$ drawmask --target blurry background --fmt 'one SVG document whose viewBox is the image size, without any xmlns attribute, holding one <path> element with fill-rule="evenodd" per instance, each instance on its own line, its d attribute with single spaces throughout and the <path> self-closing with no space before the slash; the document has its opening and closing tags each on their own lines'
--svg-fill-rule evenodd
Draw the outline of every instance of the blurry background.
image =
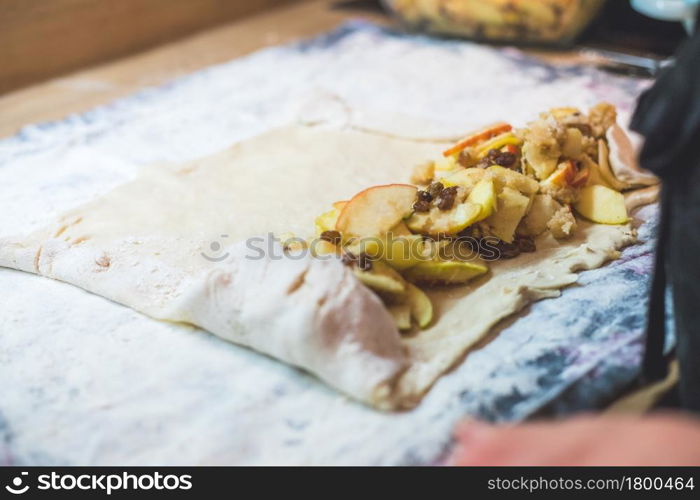
<svg viewBox="0 0 700 500">
<path fill-rule="evenodd" d="M 520 30 L 552 35 L 570 13 L 597 3 L 602 5 L 587 25 L 578 27 L 579 36 L 533 44 L 533 36 L 511 36 L 506 44 L 526 46 L 525 51 L 552 64 L 591 64 L 645 76 L 653 74 L 687 35 L 680 23 L 652 19 L 634 11 L 627 0 L 121 0 L 0 0 L 0 137 L 11 135 L 29 124 L 54 120 L 92 108 L 147 87 L 156 86 L 183 75 L 240 57 L 262 48 L 318 35 L 350 20 L 359 19 L 394 28 L 424 31 L 430 28 L 426 22 L 410 23 L 403 11 L 415 4 L 426 6 L 432 17 L 460 15 L 458 28 L 489 23 L 497 27 L 510 24 Z M 693 0 L 634 0 L 652 6 L 700 2 Z M 524 14 L 512 11 L 510 4 L 537 10 Z M 478 37 L 484 43 L 497 43 L 492 39 Z M 628 54 L 639 54 L 630 63 Z"/>
<path fill-rule="evenodd" d="M 0 94 L 90 65 L 131 54 L 206 29 L 290 5 L 302 3 L 315 6 L 317 18 L 324 17 L 320 10 L 339 11 L 352 16 L 370 16 L 381 22 L 395 22 L 382 14 L 381 0 L 61 0 L 0 0 Z M 681 23 L 653 20 L 634 11 L 627 0 L 536 0 L 530 3 L 540 9 L 513 11 L 512 4 L 524 5 L 528 3 L 502 0 L 383 0 L 383 6 L 393 8 L 403 27 L 415 29 L 428 29 L 432 32 L 464 35 L 484 39 L 502 38 L 513 44 L 545 42 L 568 46 L 573 40 L 569 35 L 580 29 L 563 30 L 561 37 L 555 24 L 544 25 L 551 13 L 566 20 L 568 10 L 583 12 L 582 22 L 588 21 L 585 11 L 598 12 L 598 4 L 606 4 L 576 41 L 585 46 L 604 47 L 664 55 L 670 54 L 685 36 Z M 297 14 L 279 18 L 275 23 L 282 30 L 286 26 L 312 23 L 311 10 L 299 10 Z M 512 21 L 510 31 L 503 31 L 504 19 Z M 576 24 L 576 18 L 565 22 Z"/>
<path fill-rule="evenodd" d="M 206 28 L 287 3 L 292 0 L 0 0 L 0 93 L 91 64 L 132 53 Z"/>
<path fill-rule="evenodd" d="M 44 147 L 40 139 L 52 134 L 50 126 L 34 125 L 74 115 L 188 73 L 231 60 L 261 48 L 328 32 L 343 22 L 358 18 L 395 28 L 423 31 L 429 29 L 427 20 L 412 22 L 401 11 L 418 0 L 257 0 L 0 0 L 0 138 L 23 130 L 14 143 L 27 148 Z M 543 46 L 532 35 L 538 33 L 551 35 L 561 14 L 560 8 L 588 0 L 419 0 L 431 15 L 456 18 L 453 8 L 461 14 L 455 30 L 448 33 L 433 29 L 437 36 L 457 35 L 461 27 L 477 26 L 477 31 L 460 33 L 487 43 L 503 43 L 498 26 L 511 23 L 517 31 L 506 43 L 521 46 L 526 44 L 525 52 L 543 57 L 547 62 L 568 64 L 590 63 L 605 65 L 617 55 L 636 54 L 646 60 L 664 61 L 687 36 L 681 24 L 650 19 L 632 10 L 629 0 L 602 1 L 599 13 L 573 38 L 550 37 Z M 142 128 L 117 127 L 115 133 L 164 154 L 175 156 L 201 137 L 181 141 L 182 149 L 172 148 L 181 136 L 173 135 L 173 130 L 190 133 L 200 122 L 185 113 L 170 113 L 179 102 L 198 101 L 187 94 L 188 99 L 167 101 L 176 105 L 162 108 L 152 117 L 140 117 Z M 645 391 L 616 401 L 613 410 L 641 411 L 655 404 L 675 383 L 678 371 L 673 371 L 667 380 Z M 215 124 L 229 123 L 227 113 L 214 114 L 233 92 L 222 84 L 219 99 L 211 87 L 204 87 L 202 103 L 213 101 L 215 105 L 195 109 L 194 117 L 216 118 L 222 121 L 208 123 L 208 131 L 227 130 Z M 538 5 L 539 10 L 527 16 L 512 12 L 510 3 Z M 362 49 L 346 67 L 348 71 L 370 51 Z M 93 115 L 86 123 L 76 119 L 76 128 L 92 126 Z M 618 96 L 634 99 L 628 88 L 622 88 Z M 494 25 L 493 37 L 478 25 Z M 299 66 L 286 65 L 287 73 L 300 72 Z M 602 55 L 598 60 L 589 58 L 591 49 Z M 269 73 L 275 77 L 284 71 L 277 66 Z M 152 134 L 151 123 L 161 123 L 161 128 Z M 504 83 L 522 85 L 517 76 Z M 385 9 L 392 6 L 397 10 L 392 17 Z M 568 396 L 574 400 L 586 393 L 573 393 Z M 532 22 L 537 17 L 545 18 L 544 24 Z M 99 140 L 87 132 L 83 135 Z"/>
</svg>

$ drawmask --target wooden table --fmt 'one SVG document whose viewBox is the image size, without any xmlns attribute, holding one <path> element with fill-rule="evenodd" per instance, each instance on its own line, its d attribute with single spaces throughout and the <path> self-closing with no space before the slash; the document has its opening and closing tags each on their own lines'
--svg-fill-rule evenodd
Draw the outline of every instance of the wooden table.
<svg viewBox="0 0 700 500">
<path fill-rule="evenodd" d="M 342 22 L 357 17 L 385 25 L 393 23 L 388 17 L 380 13 L 347 9 L 333 9 L 331 0 L 308 0 L 273 9 L 235 21 L 141 53 L 92 67 L 0 96 L 0 137 L 14 134 L 23 126 L 33 123 L 59 119 L 73 113 L 79 113 L 132 93 L 145 87 L 157 85 L 179 76 L 238 57 L 267 46 L 277 45 L 330 30 Z M 609 412 L 638 412 L 647 410 L 677 382 L 677 370 L 673 369 L 665 381 L 627 394 L 609 408 Z M 577 54 L 568 52 L 540 53 L 547 61 L 571 63 L 576 60 Z"/>
<path fill-rule="evenodd" d="M 250 53 L 258 49 L 317 34 L 331 29 L 346 20 L 358 16 L 379 23 L 390 23 L 386 16 L 350 9 L 331 9 L 331 0 L 307 0 L 265 11 L 241 19 L 135 55 L 102 64 L 0 96 L 0 137 L 14 134 L 23 126 L 33 123 L 59 119 L 69 114 L 81 112 L 129 94 L 145 87 L 157 85 L 179 76 Z"/>
</svg>

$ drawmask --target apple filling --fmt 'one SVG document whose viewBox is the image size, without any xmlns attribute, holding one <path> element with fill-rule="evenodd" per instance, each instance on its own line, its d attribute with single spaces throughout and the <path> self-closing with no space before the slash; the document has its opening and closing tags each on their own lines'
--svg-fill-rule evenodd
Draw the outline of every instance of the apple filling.
<svg viewBox="0 0 700 500">
<path fill-rule="evenodd" d="M 609 130 L 615 125 L 616 113 L 614 106 L 603 103 L 593 107 L 587 115 L 575 108 L 554 108 L 523 128 L 515 129 L 508 123 L 496 123 L 470 134 L 443 152 L 442 158 L 418 165 L 411 176 L 412 184 L 392 184 L 368 187 L 348 200 L 334 203 L 331 209 L 317 217 L 315 222 L 317 241 L 312 250 L 317 255 L 335 255 L 352 268 L 357 278 L 381 297 L 401 330 L 427 327 L 432 321 L 433 307 L 423 288 L 465 284 L 489 272 L 488 262 L 537 251 L 535 239 L 546 233 L 557 239 L 569 238 L 577 229 L 577 216 L 602 224 L 623 224 L 629 220 L 622 190 L 634 187 L 632 182 L 618 180 L 611 165 L 610 147 L 620 149 L 618 144 L 611 144 Z"/>
</svg>

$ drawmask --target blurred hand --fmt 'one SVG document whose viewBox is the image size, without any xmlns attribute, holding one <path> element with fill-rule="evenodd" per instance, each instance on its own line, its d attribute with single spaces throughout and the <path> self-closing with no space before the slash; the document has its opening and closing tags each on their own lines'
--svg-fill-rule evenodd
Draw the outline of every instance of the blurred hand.
<svg viewBox="0 0 700 500">
<path fill-rule="evenodd" d="M 456 445 L 448 462 L 450 465 L 543 466 L 608 465 L 612 466 L 675 465 L 700 465 L 700 420 L 679 414 L 662 414 L 642 417 L 593 416 L 579 417 L 567 420 L 531 423 L 516 425 L 494 425 L 473 421 L 459 423 L 455 432 Z"/>
</svg>

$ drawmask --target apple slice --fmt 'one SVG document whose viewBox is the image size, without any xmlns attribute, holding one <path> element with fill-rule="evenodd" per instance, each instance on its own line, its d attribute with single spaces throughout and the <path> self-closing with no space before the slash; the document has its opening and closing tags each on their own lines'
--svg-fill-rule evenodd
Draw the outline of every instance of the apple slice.
<svg viewBox="0 0 700 500">
<path fill-rule="evenodd" d="M 482 263 L 478 262 L 456 261 L 427 261 L 419 264 L 406 271 L 405 276 L 409 281 L 429 286 L 446 285 L 455 285 L 464 284 L 476 277 L 484 274 L 488 271 L 488 267 Z"/>
<path fill-rule="evenodd" d="M 556 169 L 560 152 L 558 147 L 548 149 L 527 140 L 523 146 L 522 150 L 524 159 L 532 169 L 536 177 L 541 180 L 546 178 Z"/>
<path fill-rule="evenodd" d="M 527 196 L 533 196 L 539 189 L 539 183 L 535 180 L 527 176 L 513 170 L 501 166 L 493 165 L 486 170 L 492 174 L 496 191 L 500 193 L 506 186 L 516 190 Z"/>
<path fill-rule="evenodd" d="M 503 149 L 506 152 L 516 155 L 516 156 L 520 154 L 520 147 L 513 145 L 508 144 L 510 145 L 506 145 Z"/>
<path fill-rule="evenodd" d="M 420 328 L 426 328 L 432 320 L 433 316 L 433 307 L 430 299 L 421 289 L 410 283 L 407 283 L 407 302 L 410 308 L 410 312 L 411 316 L 416 322 Z"/>
<path fill-rule="evenodd" d="M 312 255 L 317 256 L 315 257 L 334 254 L 340 256 L 341 252 L 337 246 L 330 242 L 325 240 L 318 239 L 313 241 L 310 250 L 311 248 Z"/>
<path fill-rule="evenodd" d="M 571 186 L 578 188 L 582 187 L 586 185 L 590 177 L 591 173 L 591 168 L 585 164 L 576 174 L 574 178 L 571 182 Z"/>
<path fill-rule="evenodd" d="M 385 242 L 383 237 L 371 237 L 359 238 L 353 237 L 343 242 L 343 248 L 345 252 L 357 256 L 363 254 L 374 258 L 381 257 L 385 247 Z"/>
<path fill-rule="evenodd" d="M 600 171 L 599 165 L 592 160 L 587 154 L 582 157 L 582 162 L 584 166 L 584 169 L 589 169 L 588 178 L 586 181 L 585 185 L 589 186 L 592 185 L 603 185 L 607 187 L 611 187 L 604 179 Z"/>
<path fill-rule="evenodd" d="M 388 234 L 390 234 L 394 237 L 407 236 L 413 235 L 407 226 L 404 221 L 402 221 L 388 231 Z"/>
<path fill-rule="evenodd" d="M 455 156 L 451 156 L 447 157 L 441 158 L 436 159 L 433 163 L 433 168 L 434 172 L 438 171 L 449 172 L 457 169 L 462 167 L 457 163 Z"/>
<path fill-rule="evenodd" d="M 460 186 L 471 190 L 479 181 L 483 179 L 486 174 L 486 170 L 479 168 L 467 168 L 458 171 L 444 178 L 440 179 L 440 181 L 445 187 Z"/>
<path fill-rule="evenodd" d="M 571 160 L 565 160 L 564 162 L 560 163 L 555 171 L 551 175 L 541 182 L 542 185 L 547 186 L 552 186 L 565 187 L 571 185 L 576 177 L 578 171 L 573 161 Z"/>
<path fill-rule="evenodd" d="M 574 206 L 577 212 L 586 218 L 594 222 L 606 224 L 621 224 L 626 223 L 629 219 L 626 208 L 624 195 L 622 193 L 601 185 L 592 185 L 585 187 L 581 190 L 579 200 Z"/>
<path fill-rule="evenodd" d="M 561 148 L 562 157 L 578 159 L 583 152 L 583 134 L 578 128 L 566 128 L 566 136 Z"/>
<path fill-rule="evenodd" d="M 494 149 L 499 150 L 505 146 L 511 145 L 514 146 L 519 146 L 522 144 L 522 140 L 514 135 L 512 132 L 507 132 L 496 136 L 482 144 L 481 144 L 477 150 L 476 155 L 478 159 L 484 158 L 488 154 L 490 150 Z"/>
<path fill-rule="evenodd" d="M 332 207 L 338 210 L 339 211 L 341 211 L 348 202 L 349 201 L 346 200 L 342 201 L 333 202 Z"/>
<path fill-rule="evenodd" d="M 314 223 L 317 236 L 326 231 L 334 230 L 340 213 L 339 209 L 333 208 L 328 211 L 323 213 L 316 218 Z"/>
<path fill-rule="evenodd" d="M 386 295 L 394 297 L 401 297 L 405 293 L 407 284 L 403 277 L 395 270 L 383 262 L 378 260 L 373 260 L 371 269 L 366 271 L 356 268 L 353 271 L 356 277 L 366 286 L 382 295 Z"/>
<path fill-rule="evenodd" d="M 467 201 L 457 205 L 451 209 L 446 211 L 441 211 L 437 207 L 433 207 L 429 212 L 415 212 L 406 222 L 409 229 L 415 233 L 427 234 L 436 236 L 440 235 L 455 234 L 461 231 L 478 220 L 481 210 L 481 206 Z"/>
<path fill-rule="evenodd" d="M 473 146 L 481 142 L 485 141 L 503 133 L 511 131 L 513 127 L 509 124 L 504 122 L 499 122 L 487 126 L 477 131 L 472 133 L 447 150 L 443 151 L 443 156 L 448 157 L 460 152 L 467 147 Z"/>
<path fill-rule="evenodd" d="M 469 194 L 467 201 L 481 206 L 481 211 L 476 222 L 484 219 L 492 215 L 496 211 L 497 198 L 494 184 L 492 178 L 480 180 Z"/>
<path fill-rule="evenodd" d="M 420 163 L 414 166 L 410 178 L 410 183 L 418 185 L 427 185 L 431 182 L 435 175 L 435 162 L 431 161 Z"/>
<path fill-rule="evenodd" d="M 582 112 L 578 108 L 566 106 L 562 107 L 551 108 L 548 112 L 556 118 L 564 118 L 571 115 Z"/>
<path fill-rule="evenodd" d="M 408 235 L 393 237 L 385 241 L 384 246 L 385 251 L 383 257 L 390 266 L 398 270 L 405 270 L 415 265 L 420 262 L 424 251 L 424 241 L 421 235 L 412 234 Z"/>
<path fill-rule="evenodd" d="M 387 308 L 389 312 L 393 317 L 397 327 L 400 330 L 410 330 L 412 325 L 411 320 L 411 309 L 409 304 L 395 304 L 397 305 L 392 305 Z"/>
<path fill-rule="evenodd" d="M 526 196 L 514 189 L 506 186 L 498 196 L 498 202 L 496 212 L 484 221 L 489 225 L 492 234 L 503 241 L 510 243 L 513 241 L 515 231 L 522 218 L 525 216 L 530 205 L 530 198 Z"/>
<path fill-rule="evenodd" d="M 416 200 L 417 190 L 415 186 L 404 184 L 391 184 L 370 187 L 357 194 L 343 207 L 337 220 L 335 228 L 342 233 L 344 238 L 355 237 L 365 237 L 380 236 L 396 225 L 411 214 L 413 205 Z"/>
</svg>

